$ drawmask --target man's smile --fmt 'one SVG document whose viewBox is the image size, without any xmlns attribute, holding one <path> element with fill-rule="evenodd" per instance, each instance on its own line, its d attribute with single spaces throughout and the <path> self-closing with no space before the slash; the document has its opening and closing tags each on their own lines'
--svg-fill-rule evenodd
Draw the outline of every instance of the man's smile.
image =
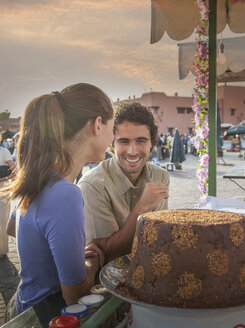
<svg viewBox="0 0 245 328">
<path fill-rule="evenodd" d="M 142 158 L 141 156 L 139 157 L 134 158 L 124 157 L 124 158 L 127 162 L 131 163 L 135 163 L 139 162 Z"/>
</svg>

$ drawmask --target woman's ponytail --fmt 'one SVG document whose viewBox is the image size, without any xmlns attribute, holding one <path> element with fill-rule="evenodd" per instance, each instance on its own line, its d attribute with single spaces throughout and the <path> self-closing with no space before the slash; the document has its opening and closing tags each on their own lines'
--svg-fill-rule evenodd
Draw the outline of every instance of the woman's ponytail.
<svg viewBox="0 0 245 328">
<path fill-rule="evenodd" d="M 10 186 L 13 198 L 20 198 L 20 208 L 25 212 L 31 203 L 41 191 L 53 175 L 55 181 L 64 175 L 70 169 L 70 157 L 66 148 L 66 144 L 64 138 L 64 119 L 62 109 L 55 93 L 49 95 L 45 95 L 35 99 L 28 105 L 21 125 L 20 138 L 17 149 L 19 168 L 18 172 L 14 180 Z"/>
</svg>

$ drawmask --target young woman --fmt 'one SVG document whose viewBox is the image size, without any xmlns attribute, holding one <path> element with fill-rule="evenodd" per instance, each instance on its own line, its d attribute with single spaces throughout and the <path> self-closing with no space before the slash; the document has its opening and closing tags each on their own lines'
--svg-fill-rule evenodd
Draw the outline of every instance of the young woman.
<svg viewBox="0 0 245 328">
<path fill-rule="evenodd" d="M 7 232 L 13 236 L 16 225 L 16 232 L 17 246 L 20 259 L 20 283 L 16 293 L 7 307 L 7 320 L 36 304 L 47 304 L 51 307 L 58 304 L 58 312 L 51 315 L 60 315 L 60 308 L 66 304 L 76 303 L 80 297 L 88 293 L 94 282 L 96 272 L 103 263 L 103 254 L 94 244 L 85 249 L 85 236 L 83 226 L 83 201 L 80 190 L 73 182 L 83 166 L 90 161 L 100 161 L 104 159 L 105 151 L 113 137 L 113 108 L 110 100 L 101 90 L 94 86 L 87 84 L 81 83 L 67 87 L 60 92 L 55 92 L 35 98 L 27 107 L 23 118 L 17 150 L 18 158 L 18 172 L 15 178 L 4 191 L 10 193 L 12 199 L 20 199 L 17 208 L 11 217 L 8 224 Z"/>
</svg>

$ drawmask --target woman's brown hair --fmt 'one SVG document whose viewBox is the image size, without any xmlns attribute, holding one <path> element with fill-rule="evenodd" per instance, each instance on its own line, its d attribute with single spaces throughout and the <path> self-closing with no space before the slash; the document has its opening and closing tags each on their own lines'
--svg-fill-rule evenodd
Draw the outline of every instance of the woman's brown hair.
<svg viewBox="0 0 245 328">
<path fill-rule="evenodd" d="M 69 171 L 71 164 L 71 159 L 65 141 L 71 139 L 86 125 L 88 121 L 101 115 L 103 125 L 113 117 L 113 110 L 111 101 L 100 89 L 92 85 L 83 83 L 79 83 L 67 87 L 60 92 L 56 92 L 38 97 L 31 101 L 26 109 L 21 123 L 20 134 L 20 138 L 17 145 L 17 152 L 18 172 L 12 182 L 0 192 L 11 192 L 11 198 L 16 198 L 20 199 L 19 206 L 23 212 L 26 212 L 30 204 L 39 194 L 44 187 L 49 181 L 51 176 L 55 174 L 55 182 Z"/>
</svg>

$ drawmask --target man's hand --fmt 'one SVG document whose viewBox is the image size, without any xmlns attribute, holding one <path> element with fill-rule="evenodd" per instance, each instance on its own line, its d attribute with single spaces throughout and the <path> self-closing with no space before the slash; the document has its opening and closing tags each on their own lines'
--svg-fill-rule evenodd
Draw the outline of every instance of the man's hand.
<svg viewBox="0 0 245 328">
<path fill-rule="evenodd" d="M 168 186 L 164 185 L 163 183 L 157 182 L 150 182 L 145 185 L 145 187 L 143 193 L 140 199 L 135 206 L 134 210 L 135 210 L 141 214 L 144 213 L 148 212 L 152 210 L 158 205 L 159 201 L 163 199 L 167 199 L 169 196 L 168 190 Z"/>
<path fill-rule="evenodd" d="M 93 243 L 85 247 L 85 257 L 86 259 L 97 256 L 99 260 L 100 267 L 102 267 L 104 263 L 104 255 L 103 251 L 95 244 Z M 90 258 L 89 260 L 91 260 Z"/>
</svg>

